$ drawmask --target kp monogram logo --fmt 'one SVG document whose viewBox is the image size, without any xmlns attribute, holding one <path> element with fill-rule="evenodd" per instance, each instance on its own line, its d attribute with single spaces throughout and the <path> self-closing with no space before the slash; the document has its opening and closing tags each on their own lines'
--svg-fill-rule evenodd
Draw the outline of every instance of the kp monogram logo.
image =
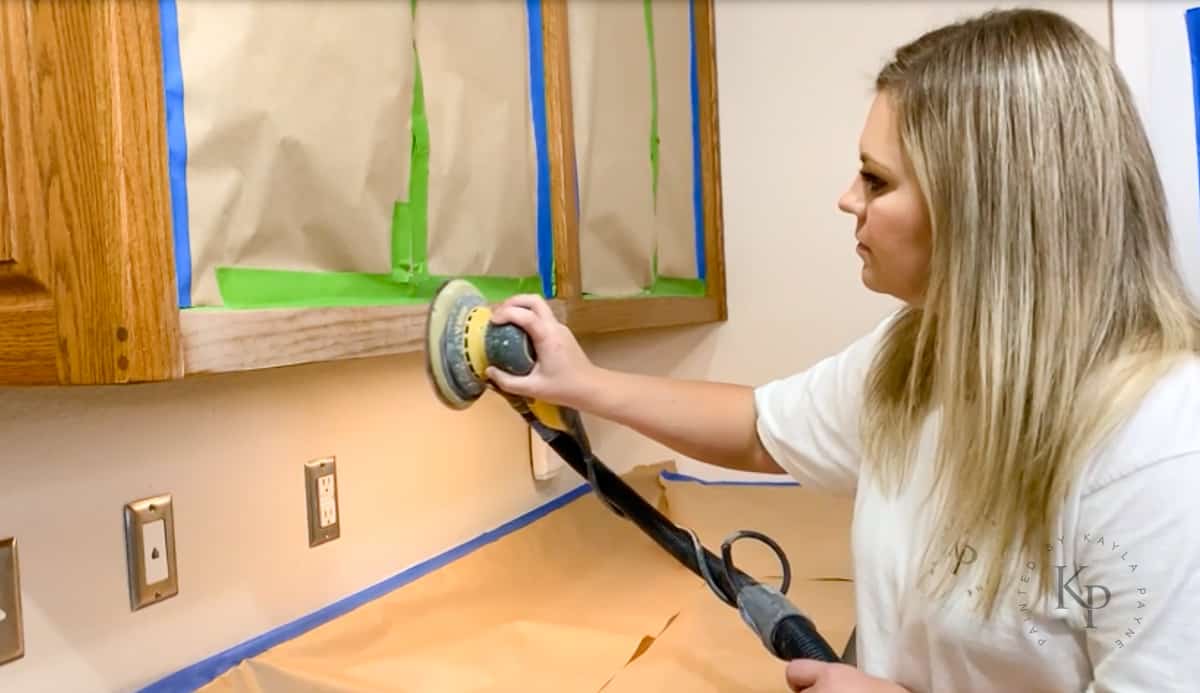
<svg viewBox="0 0 1200 693">
<path fill-rule="evenodd" d="M 1045 645 L 1051 636 L 1045 627 L 1062 620 L 1068 612 L 1076 611 L 1086 630 L 1109 629 L 1116 647 L 1122 648 L 1140 632 L 1146 611 L 1148 590 L 1136 582 L 1138 563 L 1130 559 L 1128 550 L 1121 544 L 1103 536 L 1086 533 L 1081 536 L 1075 547 L 1076 555 L 1087 559 L 1087 563 L 1071 568 L 1061 559 L 1052 564 L 1053 592 L 1042 603 L 1041 610 L 1035 605 L 1031 585 L 1039 576 L 1039 563 L 1033 560 L 1027 561 L 1016 588 L 1025 632 L 1039 646 Z M 968 568 L 982 558 L 976 549 L 968 543 L 958 543 L 953 548 L 953 575 L 967 578 Z M 971 581 L 966 591 L 968 598 L 975 598 L 981 589 Z M 1054 555 L 1055 545 L 1045 547 L 1047 559 Z M 1064 542 L 1060 536 L 1055 542 L 1060 547 Z M 1047 609 L 1058 614 L 1044 613 Z"/>
<path fill-rule="evenodd" d="M 1075 582 L 1078 586 L 1079 575 L 1087 566 L 1079 566 L 1068 580 L 1064 581 L 1063 577 L 1066 569 L 1065 565 L 1056 565 L 1058 592 L 1058 609 L 1066 609 L 1064 594 L 1069 596 L 1080 606 L 1086 610 L 1086 623 L 1088 629 L 1095 629 L 1094 616 L 1095 609 L 1103 609 L 1110 603 L 1112 595 L 1108 587 L 1100 584 L 1091 584 L 1083 585 L 1087 592 L 1087 600 L 1071 585 Z M 1097 603 L 1095 597 L 1097 591 L 1102 593 L 1104 599 L 1102 603 Z"/>
</svg>

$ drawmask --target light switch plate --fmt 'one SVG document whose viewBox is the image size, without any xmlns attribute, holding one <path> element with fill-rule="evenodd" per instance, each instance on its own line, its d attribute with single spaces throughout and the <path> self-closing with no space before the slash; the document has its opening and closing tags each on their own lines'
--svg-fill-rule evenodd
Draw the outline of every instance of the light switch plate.
<svg viewBox="0 0 1200 693">
<path fill-rule="evenodd" d="M 340 520 L 336 468 L 336 460 L 333 456 L 308 461 L 305 465 L 305 478 L 309 543 L 310 548 L 340 538 Z"/>
<path fill-rule="evenodd" d="M 178 594 L 178 577 L 176 569 L 176 550 L 174 537 L 172 496 L 166 494 L 129 503 L 125 507 L 126 548 L 131 609 L 135 611 L 162 601 Z"/>
<path fill-rule="evenodd" d="M 24 656 L 24 651 L 19 572 L 16 538 L 0 538 L 0 666 Z"/>
</svg>

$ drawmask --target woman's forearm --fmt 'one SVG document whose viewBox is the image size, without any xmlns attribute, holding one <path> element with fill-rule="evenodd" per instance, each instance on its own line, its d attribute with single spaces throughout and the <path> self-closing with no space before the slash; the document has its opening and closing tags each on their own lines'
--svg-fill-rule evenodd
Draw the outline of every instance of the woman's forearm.
<svg viewBox="0 0 1200 693">
<path fill-rule="evenodd" d="M 756 472 L 777 473 L 782 472 L 763 448 L 756 433 L 756 413 L 752 388 L 740 385 L 691 381 L 635 374 L 596 368 L 576 408 L 630 428 L 690 458 L 731 469 Z"/>
</svg>

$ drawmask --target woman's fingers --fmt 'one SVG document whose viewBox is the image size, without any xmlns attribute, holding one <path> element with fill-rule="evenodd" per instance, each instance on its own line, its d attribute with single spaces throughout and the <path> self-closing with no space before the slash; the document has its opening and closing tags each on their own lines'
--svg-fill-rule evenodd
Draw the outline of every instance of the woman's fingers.
<svg viewBox="0 0 1200 693">
<path fill-rule="evenodd" d="M 527 376 L 516 376 L 506 372 L 494 366 L 490 366 L 486 371 L 486 376 L 502 390 L 511 394 L 526 396 L 531 394 L 523 384 L 527 384 Z"/>
<path fill-rule="evenodd" d="M 519 294 L 508 299 L 504 304 L 506 306 L 511 305 L 527 309 L 533 312 L 538 318 L 548 321 L 557 321 L 550 306 L 542 296 L 535 294 Z"/>
<path fill-rule="evenodd" d="M 535 294 L 522 294 L 509 299 L 494 309 L 491 320 L 496 324 L 513 324 L 526 332 L 530 338 L 537 353 L 537 364 L 533 372 L 526 376 L 513 376 L 511 374 L 489 371 L 487 375 L 498 388 L 512 394 L 545 399 L 559 403 L 571 401 L 581 388 L 581 376 L 590 365 L 571 332 L 556 319 L 548 303 L 540 296 Z"/>
<path fill-rule="evenodd" d="M 494 324 L 513 324 L 521 328 L 536 342 L 543 340 L 549 335 L 547 324 L 536 315 L 532 310 L 521 307 L 510 306 L 505 304 L 493 311 L 491 319 Z"/>
<path fill-rule="evenodd" d="M 808 690 L 819 682 L 822 674 L 825 670 L 825 664 L 812 660 L 795 660 L 788 663 L 785 670 L 786 681 L 792 691 L 803 691 Z"/>
</svg>

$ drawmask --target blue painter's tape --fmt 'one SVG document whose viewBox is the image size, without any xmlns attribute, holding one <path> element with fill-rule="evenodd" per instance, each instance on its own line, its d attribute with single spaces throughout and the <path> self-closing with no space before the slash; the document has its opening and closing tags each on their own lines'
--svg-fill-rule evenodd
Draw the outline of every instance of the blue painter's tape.
<svg viewBox="0 0 1200 693">
<path fill-rule="evenodd" d="M 659 476 L 664 480 L 668 481 L 696 483 L 709 486 L 760 486 L 779 487 L 800 486 L 795 480 L 780 481 L 759 481 L 737 480 L 708 480 L 675 472 L 662 471 Z"/>
<path fill-rule="evenodd" d="M 1200 7 L 1194 7 L 1185 12 L 1185 20 L 1188 34 L 1192 72 L 1193 94 L 1193 104 L 1197 153 L 1197 165 L 1200 166 Z"/>
<path fill-rule="evenodd" d="M 701 158 L 700 117 L 698 73 L 698 61 L 696 43 L 695 3 L 689 0 L 690 54 L 690 80 L 692 123 L 693 161 L 693 201 L 695 224 L 696 265 L 699 279 L 706 279 L 705 227 L 703 214 L 704 206 L 703 195 L 704 191 Z"/>
<path fill-rule="evenodd" d="M 180 308 L 191 307 L 192 263 L 190 249 L 189 220 L 186 176 L 188 155 L 184 107 L 184 90 L 180 54 L 178 21 L 175 0 L 159 0 L 161 49 L 162 53 L 169 181 L 178 303 Z"/>
<path fill-rule="evenodd" d="M 170 675 L 142 689 L 141 693 L 174 693 L 180 691 L 193 691 L 208 684 L 243 661 L 254 657 L 273 647 L 299 636 L 418 579 L 503 537 L 566 505 L 587 493 L 591 487 L 585 484 L 469 541 L 308 615 L 286 624 Z"/>
<path fill-rule="evenodd" d="M 537 163 L 537 217 L 537 245 L 539 272 L 542 282 L 543 294 L 550 298 L 554 292 L 554 274 L 550 178 L 550 166 L 548 144 L 543 41 L 541 0 L 527 0 L 528 39 L 529 45 L 531 107 Z"/>
</svg>

